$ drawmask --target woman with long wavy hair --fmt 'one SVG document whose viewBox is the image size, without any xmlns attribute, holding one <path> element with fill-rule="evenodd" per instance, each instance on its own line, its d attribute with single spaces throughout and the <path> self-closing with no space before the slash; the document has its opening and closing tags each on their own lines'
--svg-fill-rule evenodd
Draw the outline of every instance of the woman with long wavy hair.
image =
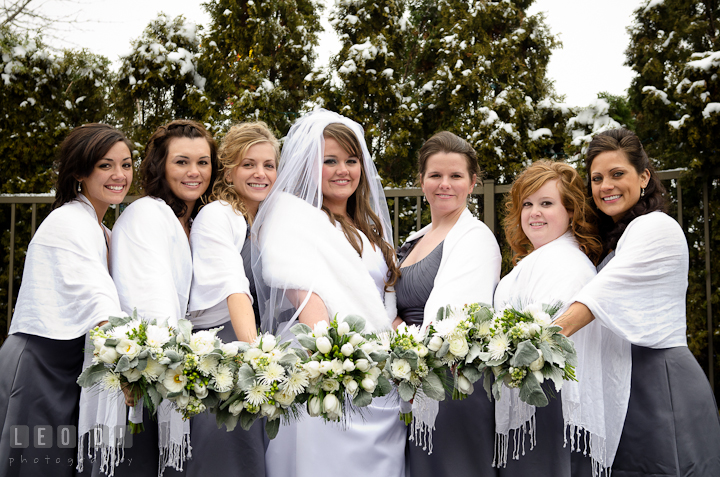
<svg viewBox="0 0 720 477">
<path fill-rule="evenodd" d="M 614 401 L 604 403 L 608 427 L 620 429 L 618 441 L 608 445 L 608 454 L 612 453 L 612 476 L 617 477 L 671 475 L 696 476 L 720 475 L 720 420 L 714 396 L 705 375 L 687 346 L 686 301 L 689 262 L 686 238 L 679 224 L 665 213 L 665 191 L 639 139 L 633 132 L 622 128 L 606 131 L 595 136 L 589 145 L 585 162 L 589 177 L 587 193 L 592 199 L 600 220 L 599 228 L 605 257 L 599 266 L 597 276 L 584 287 L 568 310 L 556 322 L 567 336 L 573 336 L 598 320 L 620 343 L 610 348 L 603 342 L 603 358 L 612 361 L 613 368 L 603 368 L 603 380 L 617 384 L 618 391 Z"/>
<path fill-rule="evenodd" d="M 355 314 L 366 318 L 366 331 L 389 329 L 396 314 L 391 286 L 397 279 L 398 271 L 390 242 L 391 232 L 389 217 L 381 183 L 364 141 L 364 133 L 359 124 L 335 113 L 319 110 L 304 116 L 293 125 L 284 143 L 277 183 L 261 207 L 253 226 L 253 271 L 257 284 L 263 328 L 285 334 L 296 321 L 310 325 Z M 266 456 L 267 474 L 271 476 L 335 476 L 340 468 L 348 476 L 378 475 L 400 477 L 404 475 L 405 428 L 397 417 L 398 405 L 386 399 L 377 399 L 363 411 L 363 416 L 350 415 L 345 429 L 316 417 L 306 416 L 292 426 L 283 426 L 278 435 L 269 445 Z"/>
</svg>

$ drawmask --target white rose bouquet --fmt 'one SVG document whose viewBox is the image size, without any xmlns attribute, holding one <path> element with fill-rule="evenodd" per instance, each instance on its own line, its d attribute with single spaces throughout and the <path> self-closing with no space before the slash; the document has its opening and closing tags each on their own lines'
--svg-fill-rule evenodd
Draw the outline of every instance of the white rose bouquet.
<svg viewBox="0 0 720 477">
<path fill-rule="evenodd" d="M 259 336 L 250 344 L 242 342 L 237 343 L 237 359 L 238 365 L 236 383 L 220 396 L 222 402 L 215 411 L 218 425 L 225 425 L 229 431 L 234 429 L 238 421 L 243 429 L 249 430 L 257 418 L 267 417 L 266 432 L 271 440 L 278 434 L 281 416 L 287 421 L 298 413 L 297 408 L 306 398 L 305 392 L 309 382 L 309 373 L 303 369 L 300 358 L 308 358 L 304 351 L 289 348 L 290 341 L 280 344 L 274 335 L 267 333 Z"/>
<path fill-rule="evenodd" d="M 291 328 L 299 343 L 311 353 L 302 365 L 309 377 L 309 384 L 307 390 L 307 409 L 310 416 L 321 416 L 326 420 L 337 421 L 346 419 L 346 399 L 351 400 L 353 406 L 360 408 L 369 405 L 374 397 L 384 396 L 392 390 L 392 385 L 382 373 L 380 366 L 388 357 L 389 343 L 383 343 L 375 335 L 362 333 L 365 327 L 365 320 L 358 316 L 350 315 L 341 320 L 335 319 L 330 323 L 323 321 L 317 323 L 313 329 L 304 324 L 297 324 Z"/>
<path fill-rule="evenodd" d="M 171 361 L 167 357 L 167 353 L 171 355 L 178 342 L 183 340 L 180 330 L 168 327 L 166 323 L 159 323 L 155 320 L 147 321 L 138 318 L 135 311 L 132 316 L 122 317 L 110 317 L 108 323 L 89 332 L 93 347 L 93 364 L 84 369 L 76 381 L 82 387 L 90 387 L 99 383 L 106 389 L 116 389 L 129 388 L 133 396 L 142 397 L 145 406 L 153 416 L 162 398 L 155 385 L 163 380 Z M 130 422 L 131 433 L 143 431 L 143 425 Z M 183 320 L 183 326 L 190 327 L 190 322 Z"/>
<path fill-rule="evenodd" d="M 484 377 L 483 384 L 488 395 L 500 399 L 502 385 L 520 389 L 519 397 L 525 403 L 539 407 L 545 407 L 550 401 L 540 385 L 548 378 L 553 381 L 557 390 L 561 389 L 564 380 L 575 380 L 575 367 L 577 363 L 577 355 L 572 342 L 560 333 L 561 327 L 552 325 L 552 317 L 560 309 L 560 305 L 530 305 L 521 310 L 510 307 L 498 313 L 485 304 L 472 304 L 464 307 L 462 321 L 466 323 L 465 327 L 469 329 L 470 347 L 463 361 L 457 364 L 454 396 L 470 394 L 473 390 L 473 383 Z"/>
<path fill-rule="evenodd" d="M 390 351 L 382 372 L 397 388 L 400 399 L 407 403 L 411 403 L 420 389 L 426 396 L 437 401 L 442 401 L 445 397 L 444 383 L 445 369 L 442 364 L 428 348 L 430 337 L 416 325 L 408 326 L 403 322 L 395 331 L 390 333 Z M 406 424 L 410 424 L 412 420 L 412 412 L 400 412 L 400 419 Z"/>
</svg>

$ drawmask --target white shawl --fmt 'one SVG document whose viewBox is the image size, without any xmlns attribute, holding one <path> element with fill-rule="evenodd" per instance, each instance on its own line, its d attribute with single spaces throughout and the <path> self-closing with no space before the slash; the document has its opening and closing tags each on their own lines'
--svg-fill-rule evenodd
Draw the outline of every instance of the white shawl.
<svg viewBox="0 0 720 477">
<path fill-rule="evenodd" d="M 578 355 L 578 365 L 575 371 L 579 382 L 564 382 L 562 389 L 562 405 L 565 428 L 571 436 L 571 448 L 589 452 L 594 462 L 593 468 L 596 475 L 602 467 L 610 467 L 623 426 L 607 429 L 603 403 L 605 395 L 613 396 L 621 390 L 611 382 L 603 382 L 603 362 L 601 351 L 603 340 L 616 347 L 620 344 L 605 330 L 603 337 L 603 328 L 599 322 L 593 322 L 572 336 Z M 529 254 L 506 276 L 501 280 L 495 292 L 494 309 L 501 310 L 509 306 L 520 308 L 533 303 L 549 305 L 560 302 L 563 306 L 555 317 L 560 316 L 574 300 L 577 294 L 596 274 L 595 266 L 580 249 L 571 231 L 567 231 L 564 235 Z M 506 464 L 509 431 L 529 433 L 532 450 L 536 437 L 534 416 L 536 407 L 525 404 L 519 398 L 519 390 L 503 388 L 501 399 L 496 402 L 496 462 L 499 467 Z M 518 460 L 525 437 L 516 437 L 514 441 L 513 458 Z M 607 442 L 614 443 L 610 449 Z"/>
<path fill-rule="evenodd" d="M 203 207 L 193 222 L 190 238 L 190 242 L 193 258 L 193 276 L 188 309 L 193 313 L 191 317 L 194 325 L 205 328 L 221 325 L 229 320 L 229 312 L 225 301 L 230 294 L 245 293 L 252 300 L 248 278 L 246 276 L 241 252 L 247 235 L 247 223 L 242 215 L 234 211 L 231 205 L 223 201 L 215 201 Z"/>
<path fill-rule="evenodd" d="M 368 331 L 387 329 L 397 314 L 394 300 L 387 300 L 389 308 L 385 307 L 381 296 L 362 259 L 350 244 L 344 234 L 329 221 L 327 214 L 289 193 L 282 193 L 277 198 L 274 209 L 266 215 L 264 223 L 258 232 L 262 264 L 262 278 L 269 287 L 312 291 L 322 299 L 331 319 L 337 314 L 339 318 L 352 314 L 359 315 L 366 319 Z M 288 330 L 292 322 L 282 326 Z"/>
<path fill-rule="evenodd" d="M 467 304 L 476 303 L 492 304 L 492 297 L 499 280 L 501 265 L 501 253 L 495 236 L 485 224 L 477 219 L 465 208 L 457 222 L 448 233 L 444 241 L 441 260 L 432 290 L 424 308 L 423 329 L 437 319 L 438 310 L 449 305 L 453 307 L 462 307 Z M 439 409 L 439 403 L 422 395 L 417 395 L 412 404 L 413 420 L 410 439 L 432 452 L 432 432 Z M 426 234 L 432 227 L 432 223 L 408 237 L 407 242 L 417 240 Z"/>
<path fill-rule="evenodd" d="M 123 212 L 113 228 L 111 255 L 111 273 L 117 288 L 123 312 L 130 314 L 136 308 L 138 316 L 148 319 L 167 319 L 169 325 L 177 325 L 178 319 L 185 318 L 192 276 L 192 259 L 188 239 L 182 226 L 170 207 L 159 198 L 143 197 L 133 203 Z M 160 458 L 159 472 L 169 465 L 179 470 L 183 470 L 183 462 L 191 456 L 189 421 L 184 421 L 179 413 L 175 411 L 169 401 L 164 401 L 158 408 L 158 418 Z M 138 419 L 132 410 L 139 411 L 140 407 L 131 408 L 130 419 Z M 116 409 L 108 409 L 108 415 L 116 416 Z"/>
<path fill-rule="evenodd" d="M 685 297 L 688 281 L 688 251 L 685 236 L 677 222 L 663 212 L 653 212 L 635 219 L 629 224 L 617 244 L 615 255 L 579 293 L 574 300 L 586 305 L 598 322 L 613 333 L 603 333 L 601 352 L 603 359 L 603 389 L 612 387 L 618 391 L 614 394 L 604 393 L 606 427 L 608 431 L 607 446 L 608 463 L 613 461 L 626 415 L 630 392 L 632 364 L 631 344 L 658 349 L 686 346 L 686 328 Z"/>
<path fill-rule="evenodd" d="M 83 195 L 79 194 L 78 199 L 69 202 L 51 212 L 41 224 L 28 247 L 22 282 L 10 327 L 9 334 L 24 333 L 59 340 L 70 340 L 82 336 L 99 323 L 119 314 L 120 310 L 118 295 L 107 268 L 107 244 L 94 208 Z"/>
</svg>

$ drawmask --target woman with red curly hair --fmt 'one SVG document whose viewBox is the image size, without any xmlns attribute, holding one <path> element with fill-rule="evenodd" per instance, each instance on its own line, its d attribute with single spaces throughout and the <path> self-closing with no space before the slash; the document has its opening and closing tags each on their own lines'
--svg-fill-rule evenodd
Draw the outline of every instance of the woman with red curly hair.
<svg viewBox="0 0 720 477">
<path fill-rule="evenodd" d="M 598 237 L 594 214 L 584 193 L 584 183 L 575 169 L 567 164 L 542 160 L 531 165 L 516 179 L 506 202 L 507 215 L 504 222 L 506 237 L 513 251 L 515 268 L 500 281 L 494 296 L 495 310 L 511 307 L 522 309 L 530 305 L 559 305 L 564 309 L 572 303 L 574 295 L 596 275 L 595 266 L 602 251 L 602 245 Z M 606 439 L 602 401 L 602 374 L 597 369 L 601 363 L 599 349 L 603 331 L 598 325 L 573 338 L 578 353 L 577 382 L 566 382 L 560 391 L 548 380 L 542 386 L 550 397 L 548 406 L 537 409 L 519 400 L 519 390 L 505 388 L 495 406 L 496 436 L 496 461 L 500 475 L 528 475 L 570 477 L 572 471 L 571 450 L 588 450 L 596 469 L 607 466 L 604 452 Z M 511 441 L 514 445 L 508 459 L 508 446 Z M 526 448 L 526 438 L 530 445 Z"/>
</svg>

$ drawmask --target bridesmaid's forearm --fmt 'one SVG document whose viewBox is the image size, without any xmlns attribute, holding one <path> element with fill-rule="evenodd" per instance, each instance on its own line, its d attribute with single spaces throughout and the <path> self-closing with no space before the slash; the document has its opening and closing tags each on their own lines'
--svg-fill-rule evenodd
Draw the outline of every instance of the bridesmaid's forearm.
<svg viewBox="0 0 720 477">
<path fill-rule="evenodd" d="M 553 322 L 553 324 L 563 327 L 561 333 L 568 337 L 571 336 L 595 319 L 588 307 L 579 302 L 574 302 L 563 315 Z"/>
<path fill-rule="evenodd" d="M 228 296 L 227 301 L 228 308 L 233 329 L 238 340 L 250 343 L 257 337 L 257 331 L 254 313 L 250 299 L 245 293 L 236 293 Z"/>
</svg>

